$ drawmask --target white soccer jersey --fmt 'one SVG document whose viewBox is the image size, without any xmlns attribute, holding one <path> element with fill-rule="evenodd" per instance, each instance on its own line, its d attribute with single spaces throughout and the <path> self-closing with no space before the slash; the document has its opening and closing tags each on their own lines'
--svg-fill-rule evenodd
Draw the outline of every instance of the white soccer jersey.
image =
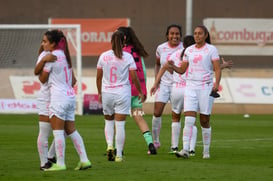
<svg viewBox="0 0 273 181">
<path fill-rule="evenodd" d="M 157 47 L 156 54 L 156 58 L 161 60 L 160 61 L 161 67 L 163 66 L 174 52 L 182 48 L 183 46 L 181 41 L 176 47 L 171 47 L 168 42 L 165 42 L 161 44 Z M 167 70 L 163 75 L 160 83 L 162 83 L 166 85 L 171 86 L 173 80 L 173 76 Z"/>
<path fill-rule="evenodd" d="M 197 49 L 195 45 L 193 45 L 187 48 L 185 52 L 182 60 L 189 63 L 188 71 L 187 80 L 186 86 L 191 89 L 202 89 L 206 86 L 212 86 L 213 84 L 213 76 L 214 74 L 212 62 L 213 61 L 219 60 L 219 55 L 217 49 L 212 45 L 206 43 L 203 47 Z"/>
<path fill-rule="evenodd" d="M 51 53 L 57 57 L 57 60 L 54 62 L 49 62 L 45 64 L 44 71 L 50 72 L 48 80 L 48 83 L 50 87 L 51 98 L 51 102 L 60 102 L 68 100 L 75 100 L 75 95 L 74 90 L 72 86 L 72 69 L 68 67 L 68 65 L 65 54 L 62 50 L 55 50 Z"/>
<path fill-rule="evenodd" d="M 123 50 L 123 54 L 122 59 L 117 58 L 114 54 L 113 50 L 109 50 L 105 52 L 100 55 L 97 65 L 97 69 L 102 69 L 103 71 L 102 86 L 102 92 L 108 92 L 113 93 L 122 94 L 125 92 L 130 91 L 131 93 L 131 88 L 129 80 L 129 70 L 136 70 L 136 65 L 132 56 L 132 55 L 124 51 Z"/>
<path fill-rule="evenodd" d="M 173 83 L 176 84 L 176 87 L 185 87 L 186 83 L 185 80 L 186 82 L 186 73 L 182 74 L 180 74 L 174 71 L 173 74 Z M 170 60 L 172 60 L 173 61 L 175 66 L 180 67 L 182 62 L 181 58 L 181 54 L 183 50 L 183 48 L 180 49 L 176 51 L 170 56 Z"/>
<path fill-rule="evenodd" d="M 37 98 L 38 101 L 49 101 L 50 97 L 50 93 L 49 89 L 48 82 L 47 82 L 43 84 L 41 82 L 41 85 Z M 42 51 L 44 52 L 40 52 L 42 53 L 40 54 L 36 63 L 36 65 L 41 61 L 43 57 L 50 53 L 49 51 Z"/>
</svg>

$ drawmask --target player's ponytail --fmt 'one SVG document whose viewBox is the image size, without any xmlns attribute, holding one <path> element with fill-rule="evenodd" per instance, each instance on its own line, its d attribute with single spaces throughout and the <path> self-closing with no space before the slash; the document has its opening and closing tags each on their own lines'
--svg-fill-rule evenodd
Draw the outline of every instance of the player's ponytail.
<svg viewBox="0 0 273 181">
<path fill-rule="evenodd" d="M 115 56 L 121 59 L 123 54 L 124 38 L 125 37 L 124 33 L 120 31 L 115 31 L 117 32 L 114 32 L 111 39 L 112 49 L 114 52 Z"/>
<path fill-rule="evenodd" d="M 69 50 L 68 47 L 67 39 L 66 38 L 61 30 L 55 29 L 54 30 L 48 31 L 46 32 L 46 36 L 47 36 L 49 41 L 51 42 L 49 43 L 53 43 L 53 41 L 56 45 L 55 49 L 61 49 L 64 53 L 66 57 L 67 62 L 70 69 L 72 67 L 72 63 Z"/>
<path fill-rule="evenodd" d="M 72 62 L 68 46 L 68 44 L 67 40 L 62 31 L 59 30 L 59 31 L 61 38 L 58 44 L 58 47 L 62 50 L 63 50 L 66 56 L 67 62 L 69 66 L 69 68 L 72 68 Z"/>
</svg>

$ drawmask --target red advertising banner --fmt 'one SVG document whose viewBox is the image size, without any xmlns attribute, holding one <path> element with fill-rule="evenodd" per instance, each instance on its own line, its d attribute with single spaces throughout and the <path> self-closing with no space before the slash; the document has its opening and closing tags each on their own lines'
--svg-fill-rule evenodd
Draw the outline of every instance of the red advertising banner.
<svg viewBox="0 0 273 181">
<path fill-rule="evenodd" d="M 113 33 L 118 27 L 123 26 L 129 26 L 129 19 L 125 18 L 121 19 L 64 19 L 52 18 L 49 20 L 51 24 L 80 24 L 81 26 L 81 33 L 82 51 L 82 55 L 85 56 L 96 56 L 101 54 L 102 52 L 107 50 L 111 48 L 111 37 Z"/>
</svg>

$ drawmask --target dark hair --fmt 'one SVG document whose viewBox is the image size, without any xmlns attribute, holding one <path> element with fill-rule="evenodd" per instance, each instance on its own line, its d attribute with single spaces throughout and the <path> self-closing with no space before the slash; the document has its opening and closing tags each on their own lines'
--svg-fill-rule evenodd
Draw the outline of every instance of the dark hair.
<svg viewBox="0 0 273 181">
<path fill-rule="evenodd" d="M 181 59 L 182 60 L 184 53 L 187 47 L 191 46 L 191 45 L 195 44 L 195 41 L 193 36 L 192 35 L 188 35 L 184 37 L 183 42 L 183 46 L 184 48 L 181 54 L 180 60 Z"/>
<path fill-rule="evenodd" d="M 202 29 L 204 29 L 202 30 L 206 33 L 204 34 L 208 34 L 208 29 L 203 25 L 199 25 L 195 27 L 198 28 L 198 27 Z"/>
<path fill-rule="evenodd" d="M 124 38 L 125 34 L 121 31 L 117 31 L 115 32 L 114 32 L 111 39 L 112 49 L 114 52 L 115 56 L 121 59 L 123 54 Z"/>
<path fill-rule="evenodd" d="M 205 38 L 205 42 L 209 43 L 207 44 L 211 44 L 211 42 L 210 33 L 208 31 L 208 35 L 206 39 Z"/>
<path fill-rule="evenodd" d="M 179 29 L 180 36 L 182 37 L 182 27 L 180 25 L 174 24 L 172 24 L 167 27 L 166 36 L 168 36 L 170 29 L 174 27 Z"/>
<path fill-rule="evenodd" d="M 141 56 L 146 57 L 149 55 L 144 48 L 144 47 L 136 35 L 134 31 L 131 27 L 119 27 L 118 30 L 119 31 L 123 32 L 126 37 L 125 42 L 125 44 L 130 45 L 132 45 L 137 53 Z"/>
<path fill-rule="evenodd" d="M 67 62 L 69 66 L 70 69 L 72 67 L 72 63 L 69 50 L 68 47 L 67 40 L 62 31 L 61 30 L 53 29 L 55 30 L 47 31 L 45 34 L 45 35 L 50 43 L 55 43 L 55 48 L 58 48 L 63 50 L 66 57 Z M 60 45 L 61 44 L 63 45 Z"/>
</svg>

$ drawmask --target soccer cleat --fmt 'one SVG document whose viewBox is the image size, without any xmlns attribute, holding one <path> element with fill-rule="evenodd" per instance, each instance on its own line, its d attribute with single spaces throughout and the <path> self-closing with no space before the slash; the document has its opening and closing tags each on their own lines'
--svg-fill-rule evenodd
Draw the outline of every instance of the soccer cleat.
<svg viewBox="0 0 273 181">
<path fill-rule="evenodd" d="M 183 148 L 180 152 L 177 152 L 174 154 L 178 157 L 189 158 L 189 151 L 183 150 Z"/>
<path fill-rule="evenodd" d="M 40 167 L 40 170 L 43 171 L 46 169 L 49 169 L 52 165 L 52 163 L 51 162 L 47 162 L 45 165 Z"/>
<path fill-rule="evenodd" d="M 44 169 L 44 171 L 61 171 L 66 170 L 66 166 L 65 165 L 63 166 L 59 166 L 56 164 L 51 164 L 53 165 L 49 168 L 48 169 Z"/>
<path fill-rule="evenodd" d="M 77 166 L 74 170 L 85 170 L 92 167 L 92 165 L 90 161 L 89 160 L 86 162 L 79 162 Z"/>
<path fill-rule="evenodd" d="M 115 158 L 115 162 L 123 162 L 123 158 L 121 157 L 116 156 Z"/>
<path fill-rule="evenodd" d="M 115 161 L 114 147 L 113 149 L 113 147 L 108 147 L 107 150 L 107 157 L 108 161 Z"/>
<path fill-rule="evenodd" d="M 192 150 L 189 152 L 190 156 L 195 156 L 195 152 L 196 151 Z"/>
<path fill-rule="evenodd" d="M 159 149 L 161 145 L 160 142 L 154 142 L 154 147 L 157 149 Z"/>
<path fill-rule="evenodd" d="M 170 148 L 170 149 L 169 153 L 172 154 L 176 154 L 174 153 L 178 152 L 178 147 L 174 147 L 176 148 Z"/>
<path fill-rule="evenodd" d="M 153 143 L 150 143 L 148 147 L 148 154 L 152 154 L 153 155 L 157 154 L 157 152 L 155 147 Z"/>
<path fill-rule="evenodd" d="M 210 154 L 208 153 L 203 153 L 203 159 L 209 159 L 210 158 Z"/>
<path fill-rule="evenodd" d="M 114 151 L 114 155 L 116 155 L 117 149 L 115 147 Z M 122 149 L 122 155 L 124 155 L 124 151 Z"/>
<path fill-rule="evenodd" d="M 54 157 L 52 158 L 48 158 L 48 162 L 52 163 L 56 163 L 56 158 Z"/>
</svg>

